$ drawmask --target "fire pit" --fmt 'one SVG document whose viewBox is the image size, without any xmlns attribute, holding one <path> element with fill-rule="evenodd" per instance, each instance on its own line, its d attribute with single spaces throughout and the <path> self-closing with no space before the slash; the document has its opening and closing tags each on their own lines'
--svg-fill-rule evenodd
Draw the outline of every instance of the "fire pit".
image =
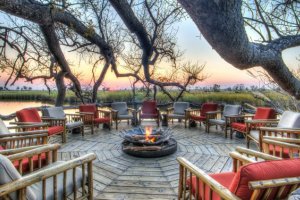
<svg viewBox="0 0 300 200">
<path fill-rule="evenodd" d="M 151 158 L 165 156 L 176 152 L 177 148 L 177 143 L 175 139 L 171 138 L 172 134 L 171 129 L 162 130 L 162 129 L 152 130 L 152 127 L 147 127 L 143 128 L 136 128 L 129 130 L 120 132 L 123 138 L 122 147 L 123 152 L 133 156 L 147 158 Z"/>
</svg>

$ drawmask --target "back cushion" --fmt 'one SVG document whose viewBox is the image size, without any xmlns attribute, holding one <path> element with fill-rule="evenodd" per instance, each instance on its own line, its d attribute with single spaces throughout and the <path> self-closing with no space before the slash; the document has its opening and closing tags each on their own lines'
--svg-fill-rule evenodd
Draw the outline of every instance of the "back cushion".
<svg viewBox="0 0 300 200">
<path fill-rule="evenodd" d="M 178 114 L 183 115 L 185 114 L 185 110 L 189 108 L 189 103 L 187 102 L 175 102 L 174 105 L 174 114 Z"/>
<path fill-rule="evenodd" d="M 0 134 L 8 134 L 11 132 L 9 130 L 3 121 L 0 119 Z"/>
<path fill-rule="evenodd" d="M 266 107 L 258 107 L 256 111 L 255 116 L 254 115 L 253 119 L 275 119 L 276 117 L 276 111 L 274 109 Z"/>
<path fill-rule="evenodd" d="M 288 160 L 283 160 L 269 161 L 254 163 L 246 165 L 240 168 L 236 174 L 229 188 L 232 192 L 242 199 L 250 199 L 252 193 L 249 189 L 248 182 L 252 181 L 275 179 L 293 177 L 300 177 L 300 159 L 286 159 Z M 270 199 L 274 199 L 275 197 L 271 195 Z M 283 198 L 285 197 L 280 197 Z"/>
<path fill-rule="evenodd" d="M 282 115 L 277 127 L 284 128 L 300 128 L 300 113 L 289 111 L 285 111 Z"/>
<path fill-rule="evenodd" d="M 4 156 L 0 154 L 0 185 L 1 185 L 12 182 L 13 181 L 21 178 L 21 176 L 9 159 Z M 37 199 L 35 195 L 32 191 L 31 189 L 27 188 L 26 195 L 26 199 L 28 200 L 32 200 Z M 16 192 L 14 192 L 9 195 L 11 199 L 16 200 L 18 199 L 17 196 Z"/>
<path fill-rule="evenodd" d="M 206 114 L 206 112 L 215 111 L 218 109 L 218 104 L 214 103 L 204 103 L 204 105 L 203 103 L 201 107 L 201 111 L 200 115 L 203 116 L 207 115 Z"/>
<path fill-rule="evenodd" d="M 19 122 L 40 122 L 38 123 L 42 122 L 42 121 L 39 115 L 38 110 L 34 108 L 29 108 L 31 109 L 24 109 L 16 112 L 16 115 Z"/>
<path fill-rule="evenodd" d="M 113 110 L 118 110 L 118 115 L 127 115 L 128 113 L 127 106 L 126 102 L 114 102 L 116 103 L 112 103 L 111 106 Z"/>
<path fill-rule="evenodd" d="M 82 112 L 87 112 L 94 113 L 94 117 L 97 118 L 99 118 L 98 111 L 97 113 L 97 108 L 95 104 L 83 104 L 79 106 L 79 111 Z"/>
<path fill-rule="evenodd" d="M 223 112 L 224 117 L 225 116 L 238 115 L 241 113 L 241 106 L 239 105 L 225 105 Z"/>
<path fill-rule="evenodd" d="M 65 118 L 65 114 L 63 108 L 61 107 L 48 107 L 50 108 L 45 108 L 42 110 L 43 116 L 47 117 L 56 118 L 64 119 Z"/>
<path fill-rule="evenodd" d="M 153 114 L 157 114 L 157 110 L 156 109 L 157 105 L 156 101 L 152 100 L 153 101 L 144 101 L 142 105 L 142 113 Z"/>
</svg>

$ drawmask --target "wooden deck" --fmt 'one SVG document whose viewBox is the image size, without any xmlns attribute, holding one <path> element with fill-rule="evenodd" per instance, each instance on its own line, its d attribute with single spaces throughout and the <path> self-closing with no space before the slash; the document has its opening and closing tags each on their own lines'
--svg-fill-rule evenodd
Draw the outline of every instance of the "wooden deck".
<svg viewBox="0 0 300 200">
<path fill-rule="evenodd" d="M 173 137 L 178 141 L 178 148 L 177 152 L 169 156 L 158 158 L 136 158 L 123 153 L 121 149 L 121 143 L 122 139 L 119 135 L 119 132 L 114 129 L 110 131 L 99 128 L 93 136 L 87 130 L 84 138 L 79 134 L 69 134 L 67 142 L 60 150 L 59 159 L 64 160 L 68 160 L 93 151 L 98 156 L 94 163 L 94 195 L 95 199 L 175 199 L 177 198 L 178 172 L 178 164 L 175 157 L 183 156 L 194 163 L 200 168 L 208 172 L 230 171 L 232 162 L 228 155 L 230 151 L 234 150 L 236 146 L 245 146 L 245 141 L 234 137 L 234 139 L 225 138 L 220 129 L 216 130 L 213 127 L 210 134 L 204 132 L 204 127 L 189 128 L 185 129 L 183 124 L 174 123 L 169 126 L 174 130 Z M 119 130 L 132 128 L 125 123 L 120 125 Z"/>
</svg>

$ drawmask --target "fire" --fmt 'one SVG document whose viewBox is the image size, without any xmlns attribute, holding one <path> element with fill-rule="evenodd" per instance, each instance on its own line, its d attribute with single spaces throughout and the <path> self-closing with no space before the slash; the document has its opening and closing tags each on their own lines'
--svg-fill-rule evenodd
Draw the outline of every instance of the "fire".
<svg viewBox="0 0 300 200">
<path fill-rule="evenodd" d="M 152 136 L 152 127 L 151 126 L 147 126 L 146 128 L 145 126 L 145 141 L 149 142 L 150 143 L 154 143 L 156 139 L 154 139 L 156 138 Z"/>
</svg>

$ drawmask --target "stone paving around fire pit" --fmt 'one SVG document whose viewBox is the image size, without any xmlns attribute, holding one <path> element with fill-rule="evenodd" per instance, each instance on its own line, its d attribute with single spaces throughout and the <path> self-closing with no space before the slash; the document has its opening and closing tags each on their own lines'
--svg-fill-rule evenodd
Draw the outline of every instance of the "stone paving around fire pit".
<svg viewBox="0 0 300 200">
<path fill-rule="evenodd" d="M 237 145 L 245 146 L 245 141 L 234 137 L 234 139 L 225 139 L 224 135 L 219 128 L 217 133 L 213 128 L 210 134 L 204 132 L 204 127 L 189 128 L 185 129 L 183 124 L 175 124 L 171 126 L 174 132 L 173 137 L 178 141 L 178 150 L 173 154 L 165 157 L 157 158 L 138 158 L 122 153 L 121 146 L 122 139 L 114 128 L 111 131 L 100 128 L 92 136 L 86 129 L 86 135 L 82 138 L 80 134 L 69 134 L 67 143 L 62 145 L 59 154 L 59 159 L 64 160 L 68 160 L 93 151 L 98 156 L 94 163 L 94 195 L 95 199 L 112 199 L 116 200 L 121 199 L 177 199 L 178 174 L 179 168 L 176 158 L 182 156 L 194 163 L 200 168 L 208 172 L 230 171 L 232 162 L 228 155 L 230 151 L 234 150 Z M 119 130 L 132 128 L 125 123 L 120 125 Z M 53 139 L 52 142 L 57 139 Z"/>
</svg>

